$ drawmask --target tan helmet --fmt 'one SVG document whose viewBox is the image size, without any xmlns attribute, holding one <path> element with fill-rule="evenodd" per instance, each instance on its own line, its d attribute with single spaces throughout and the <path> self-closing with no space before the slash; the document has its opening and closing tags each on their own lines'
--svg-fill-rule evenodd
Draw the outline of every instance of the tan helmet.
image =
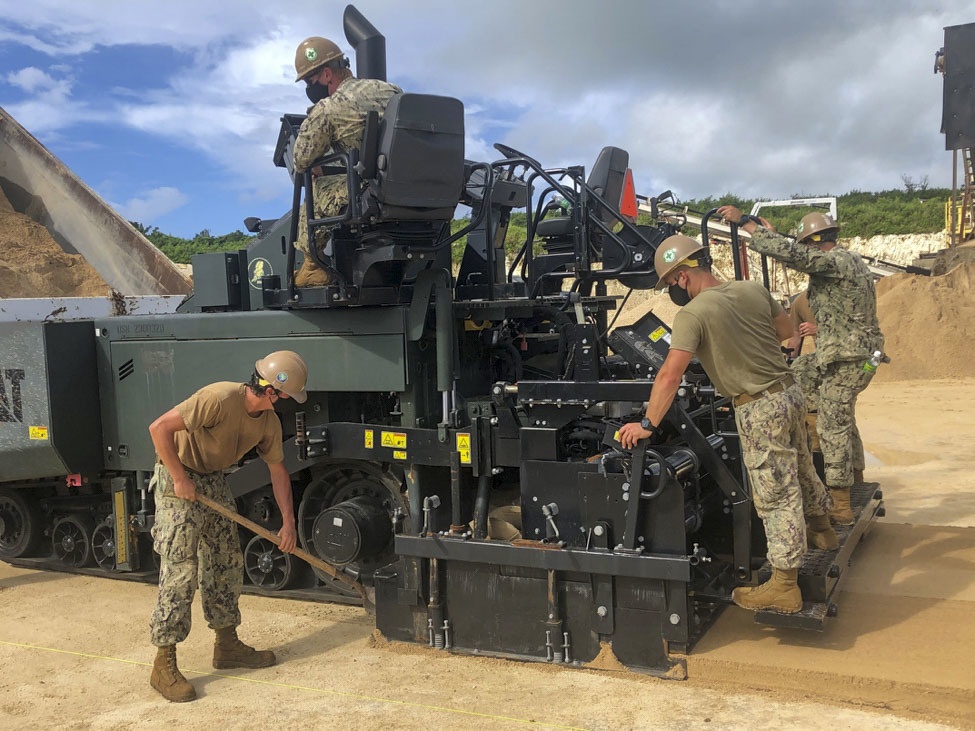
<svg viewBox="0 0 975 731">
<path fill-rule="evenodd" d="M 813 212 L 804 216 L 801 220 L 798 226 L 797 237 L 797 242 L 802 242 L 814 234 L 832 230 L 838 230 L 839 226 L 831 215 L 817 212 Z"/>
<path fill-rule="evenodd" d="M 667 276 L 675 269 L 682 264 L 687 265 L 697 266 L 697 262 L 690 262 L 686 260 L 705 249 L 701 243 L 685 235 L 675 234 L 663 240 L 657 247 L 654 259 L 654 267 L 659 281 L 654 289 L 660 290 L 667 286 L 664 282 Z"/>
<path fill-rule="evenodd" d="M 295 62 L 295 69 L 297 73 L 296 82 L 301 80 L 330 61 L 343 56 L 342 52 L 338 46 L 330 40 L 320 37 L 309 37 L 300 43 L 296 49 Z"/>
<path fill-rule="evenodd" d="M 300 404 L 307 400 L 307 393 L 305 389 L 308 373 L 307 367 L 303 359 L 295 352 L 287 350 L 273 352 L 255 363 L 255 369 L 262 379 L 270 385 L 283 392 Z"/>
</svg>

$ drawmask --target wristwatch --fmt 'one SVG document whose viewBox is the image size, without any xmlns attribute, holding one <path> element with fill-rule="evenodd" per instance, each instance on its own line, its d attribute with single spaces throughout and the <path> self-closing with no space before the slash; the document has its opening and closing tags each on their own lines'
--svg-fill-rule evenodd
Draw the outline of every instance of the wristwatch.
<svg viewBox="0 0 975 731">
<path fill-rule="evenodd" d="M 656 432 L 656 428 L 645 415 L 640 421 L 640 425 L 642 429 L 652 432 Z"/>
</svg>

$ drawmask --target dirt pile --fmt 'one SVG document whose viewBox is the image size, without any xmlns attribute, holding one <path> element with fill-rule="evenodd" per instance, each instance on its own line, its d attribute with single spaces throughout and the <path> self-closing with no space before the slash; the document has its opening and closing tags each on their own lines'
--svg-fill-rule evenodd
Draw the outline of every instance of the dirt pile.
<svg viewBox="0 0 975 731">
<path fill-rule="evenodd" d="M 975 339 L 975 262 L 969 261 L 961 264 L 942 276 L 926 276 L 899 274 L 879 280 L 877 287 L 878 315 L 886 341 L 885 350 L 893 361 L 878 370 L 877 380 L 935 379 L 969 377 L 973 373 L 971 356 L 972 344 Z"/>
<path fill-rule="evenodd" d="M 0 190 L 0 298 L 51 297 L 77 297 L 108 296 L 110 287 L 82 256 L 66 253 L 55 241 L 47 229 L 24 214 L 16 212 Z"/>
</svg>

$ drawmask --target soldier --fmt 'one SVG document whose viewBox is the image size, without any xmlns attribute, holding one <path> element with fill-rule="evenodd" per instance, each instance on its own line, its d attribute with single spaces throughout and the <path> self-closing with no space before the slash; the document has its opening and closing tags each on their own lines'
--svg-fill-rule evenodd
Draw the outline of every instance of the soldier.
<svg viewBox="0 0 975 731">
<path fill-rule="evenodd" d="M 283 462 L 282 427 L 273 407 L 280 398 L 292 398 L 302 404 L 306 399 L 307 366 L 293 351 L 277 351 L 256 362 L 250 383 L 217 382 L 203 388 L 153 421 L 149 430 L 158 458 L 149 491 L 154 491 L 156 511 L 152 535 L 160 561 L 158 599 L 150 621 L 151 641 L 158 649 L 149 684 L 171 702 L 193 701 L 197 693 L 176 666 L 176 647 L 190 632 L 192 601 L 199 581 L 204 616 L 216 635 L 213 657 L 214 668 L 260 668 L 275 664 L 273 651 L 258 651 L 238 640 L 236 629 L 241 621 L 238 603 L 243 577 L 243 560 L 235 523 L 196 502 L 197 491 L 233 509 L 236 505 L 223 473 L 252 449 L 268 464 L 274 496 L 281 514 L 280 549 L 289 554 L 297 544 L 290 476 Z"/>
<path fill-rule="evenodd" d="M 818 330 L 808 300 L 808 291 L 804 291 L 793 300 L 790 316 L 797 332 L 788 345 L 795 357 L 792 363 L 793 374 L 802 389 L 806 402 L 807 417 L 806 419 L 810 448 L 814 455 L 814 464 L 818 455 L 821 460 L 821 448 L 817 428 L 817 421 L 819 405 L 819 392 L 822 382 L 816 357 L 814 340 Z M 865 452 L 858 428 L 854 420 L 851 436 L 853 441 L 852 450 L 852 464 L 855 484 L 863 482 L 863 474 L 865 466 Z"/>
<path fill-rule="evenodd" d="M 803 396 L 782 355 L 780 344 L 794 332 L 789 317 L 760 283 L 747 281 L 722 283 L 710 272 L 711 260 L 701 244 L 683 235 L 665 238 L 654 254 L 658 289 L 669 285 L 671 299 L 682 308 L 675 317 L 669 352 L 654 382 L 644 420 L 623 425 L 618 436 L 625 449 L 652 435 L 670 407 L 690 360 L 696 354 L 719 392 L 733 399 L 744 462 L 748 470 L 755 509 L 765 526 L 772 578 L 758 587 L 738 587 L 731 593 L 734 603 L 752 610 L 769 609 L 792 614 L 802 609 L 802 597 L 797 582 L 799 568 L 807 543 L 830 551 L 838 547 L 838 539 L 828 520 L 829 496 L 815 472 L 808 451 L 803 423 Z"/>
<path fill-rule="evenodd" d="M 305 80 L 307 96 L 313 104 L 300 128 L 293 150 L 295 173 L 302 173 L 317 159 L 329 152 L 348 152 L 361 146 L 367 112 L 376 111 L 382 116 L 390 97 L 403 91 L 398 86 L 376 79 L 357 79 L 351 74 L 349 61 L 334 42 L 320 37 L 309 37 L 298 45 L 295 56 L 296 82 Z M 313 184 L 314 192 L 315 216 L 319 218 L 339 215 L 348 201 L 347 181 L 344 175 L 316 175 Z M 330 276 L 311 256 L 304 204 L 300 216 L 298 238 L 294 246 L 305 255 L 294 283 L 298 287 L 325 286 L 330 282 Z"/>
<path fill-rule="evenodd" d="M 862 466 L 856 458 L 859 435 L 855 419 L 856 399 L 872 380 L 875 368 L 865 367 L 874 352 L 883 350 L 884 340 L 877 317 L 874 278 L 860 256 L 837 245 L 838 225 L 830 215 L 811 213 L 802 218 L 795 241 L 766 229 L 750 219 L 742 227 L 751 234 L 750 248 L 772 257 L 795 269 L 809 274 L 808 296 L 812 313 L 818 326 L 816 361 L 820 378 L 817 428 L 824 459 L 825 479 L 835 501 L 831 519 L 839 525 L 852 525 L 855 520 L 850 503 L 850 492 L 855 479 L 854 469 L 859 467 L 857 478 L 862 479 Z M 717 211 L 728 223 L 741 221 L 741 211 L 731 206 L 723 206 Z"/>
</svg>

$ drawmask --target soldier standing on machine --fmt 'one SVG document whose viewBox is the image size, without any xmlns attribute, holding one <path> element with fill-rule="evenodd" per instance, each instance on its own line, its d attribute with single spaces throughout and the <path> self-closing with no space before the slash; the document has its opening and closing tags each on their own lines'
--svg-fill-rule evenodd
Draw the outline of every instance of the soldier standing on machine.
<svg viewBox="0 0 975 731">
<path fill-rule="evenodd" d="M 828 518 L 829 496 L 815 472 L 806 444 L 802 390 L 794 382 L 779 345 L 794 333 L 788 315 L 760 283 L 747 281 L 721 282 L 710 272 L 711 261 L 702 244 L 686 236 L 674 234 L 657 247 L 654 265 L 659 279 L 657 289 L 669 285 L 671 299 L 683 309 L 675 316 L 669 352 L 655 379 L 643 421 L 622 425 L 618 438 L 624 448 L 633 448 L 640 439 L 649 438 L 657 429 L 673 401 L 691 358 L 696 354 L 718 391 L 732 398 L 744 460 L 751 484 L 754 506 L 765 527 L 772 578 L 757 587 L 737 587 L 732 594 L 733 601 L 743 608 L 794 613 L 801 611 L 803 601 L 798 584 L 798 571 L 808 543 L 827 550 L 838 548 L 838 540 Z"/>
<path fill-rule="evenodd" d="M 869 384 L 883 355 L 884 338 L 879 327 L 874 280 L 870 270 L 859 256 L 837 245 L 838 225 L 831 216 L 820 213 L 808 213 L 800 222 L 796 241 L 772 232 L 750 219 L 742 222 L 742 213 L 734 206 L 722 206 L 716 212 L 730 223 L 742 223 L 742 228 L 751 235 L 750 249 L 778 260 L 792 268 L 809 274 L 809 303 L 818 328 L 816 359 L 820 378 L 817 429 L 824 458 L 826 483 L 833 497 L 832 521 L 840 525 L 851 525 L 856 521 L 850 503 L 851 489 L 855 480 L 855 446 L 859 439 L 855 418 L 856 398 Z"/>
<path fill-rule="evenodd" d="M 817 429 L 817 421 L 819 405 L 819 393 L 822 383 L 815 352 L 815 340 L 818 330 L 808 302 L 808 291 L 804 291 L 793 299 L 790 315 L 797 332 L 787 346 L 793 357 L 792 365 L 793 375 L 802 389 L 806 402 L 807 415 L 806 420 L 810 449 L 814 457 L 814 463 L 821 467 L 822 452 Z M 863 482 L 865 465 L 865 450 L 857 427 L 854 421 L 852 459 L 854 484 Z"/>
</svg>

